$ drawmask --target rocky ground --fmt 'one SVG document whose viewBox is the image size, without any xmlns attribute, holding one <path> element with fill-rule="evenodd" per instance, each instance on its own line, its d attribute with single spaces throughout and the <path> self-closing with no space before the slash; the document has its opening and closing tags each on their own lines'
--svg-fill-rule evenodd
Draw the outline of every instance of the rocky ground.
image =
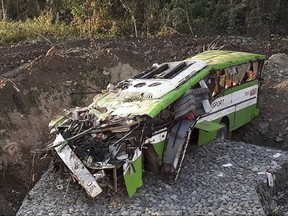
<svg viewBox="0 0 288 216">
<path fill-rule="evenodd" d="M 117 194 L 109 190 L 104 190 L 100 196 L 93 199 L 88 198 L 84 191 L 74 183 L 68 183 L 67 179 L 62 179 L 50 170 L 45 173 L 42 178 L 28 194 L 25 199 L 17 215 L 19 216 L 40 215 L 106 215 L 214 215 L 266 215 L 272 212 L 277 205 L 272 198 L 272 194 L 266 194 L 264 198 L 257 188 L 262 184 L 267 185 L 267 176 L 261 172 L 269 170 L 275 174 L 278 181 L 274 188 L 281 186 L 283 176 L 277 174 L 287 165 L 288 152 L 243 143 L 228 141 L 216 141 L 192 151 L 188 151 L 180 176 L 176 183 L 169 182 L 159 176 L 155 176 L 150 173 L 145 173 L 144 181 L 144 185 L 136 194 L 133 198 L 129 199 L 125 190 L 120 190 Z M 286 205 L 286 209 L 282 209 L 282 213 L 288 214 L 288 210 Z M 270 203 L 263 203 L 263 198 L 267 201 Z"/>
<path fill-rule="evenodd" d="M 53 45 L 43 42 L 28 41 L 19 43 L 0 46 L 0 99 L 1 103 L 0 116 L 0 213 L 4 215 L 14 215 L 20 206 L 22 201 L 26 194 L 46 170 L 49 158 L 42 155 L 35 155 L 35 149 L 41 149 L 54 138 L 49 135 L 48 124 L 49 120 L 62 109 L 87 104 L 95 93 L 110 82 L 116 82 L 126 78 L 146 68 L 156 62 L 160 63 L 166 61 L 181 60 L 207 49 L 222 49 L 253 52 L 266 54 L 269 59 L 263 73 L 264 80 L 260 92 L 259 105 L 261 109 L 261 115 L 251 123 L 236 132 L 233 139 L 261 145 L 268 145 L 280 149 L 287 149 L 288 144 L 287 115 L 287 96 L 288 62 L 287 58 L 288 48 L 288 38 L 280 37 L 259 41 L 249 38 L 235 36 L 221 37 L 214 41 L 215 37 L 197 38 L 184 35 L 173 35 L 165 38 L 137 39 L 88 39 L 72 41 Z"/>
</svg>

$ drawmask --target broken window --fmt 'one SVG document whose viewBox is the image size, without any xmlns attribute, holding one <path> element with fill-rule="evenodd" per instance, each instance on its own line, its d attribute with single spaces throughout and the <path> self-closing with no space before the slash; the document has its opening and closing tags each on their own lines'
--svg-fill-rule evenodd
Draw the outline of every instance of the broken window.
<svg viewBox="0 0 288 216">
<path fill-rule="evenodd" d="M 222 69 L 220 70 L 216 70 L 211 73 L 206 82 L 208 88 L 212 94 L 213 98 L 225 89 L 229 88 L 232 84 L 232 77 L 231 72 L 227 69 Z"/>
<path fill-rule="evenodd" d="M 245 63 L 247 64 L 243 64 L 236 67 L 236 73 L 233 74 L 233 86 L 236 86 L 241 84 L 245 81 L 244 79 L 246 74 L 250 67 L 250 63 Z"/>
<path fill-rule="evenodd" d="M 213 71 L 208 77 L 206 83 L 207 86 L 209 90 L 212 94 L 213 98 L 216 94 L 217 92 L 218 94 L 218 87 L 217 76 L 216 71 Z"/>
<path fill-rule="evenodd" d="M 258 74 L 259 66 L 258 62 L 254 62 L 250 64 L 250 67 L 246 74 L 246 80 L 244 81 L 250 81 L 255 80 Z"/>
<path fill-rule="evenodd" d="M 239 85 L 248 81 L 251 81 L 256 79 L 259 73 L 261 65 L 261 62 L 255 61 L 257 62 L 248 63 L 240 65 L 236 67 L 233 68 L 235 68 L 235 72 L 231 71 L 233 73 L 229 73 L 232 74 L 233 86 L 235 86 Z"/>
<path fill-rule="evenodd" d="M 226 89 L 232 86 L 232 75 L 227 68 L 226 70 L 225 68 L 225 78 L 226 76 L 225 81 L 225 89 Z"/>
<path fill-rule="evenodd" d="M 218 71 L 218 73 L 219 85 L 223 88 L 225 88 L 226 81 L 226 77 L 225 70 L 221 69 L 223 70 Z"/>
</svg>

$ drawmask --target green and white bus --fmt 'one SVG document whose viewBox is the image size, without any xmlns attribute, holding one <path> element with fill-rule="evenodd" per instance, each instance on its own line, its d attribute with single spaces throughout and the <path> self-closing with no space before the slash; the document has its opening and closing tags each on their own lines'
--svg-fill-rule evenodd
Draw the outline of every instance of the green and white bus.
<svg viewBox="0 0 288 216">
<path fill-rule="evenodd" d="M 102 94 L 97 95 L 88 107 L 78 108 L 67 110 L 49 123 L 50 128 L 58 133 L 56 139 L 49 147 L 57 152 L 60 163 L 66 166 L 90 196 L 94 197 L 100 193 L 102 185 L 112 185 L 113 189 L 117 190 L 118 180 L 123 178 L 129 196 L 133 195 L 142 184 L 142 172 L 144 168 L 154 172 L 172 175 L 177 179 L 185 154 L 188 145 L 199 146 L 217 138 L 223 139 L 228 138 L 232 131 L 247 123 L 259 114 L 257 103 L 260 76 L 265 59 L 265 55 L 241 52 L 214 50 L 204 52 L 182 61 L 168 62 L 157 64 L 129 79 L 123 81 L 114 86 L 110 85 Z M 59 164 L 56 159 L 55 166 Z"/>
</svg>

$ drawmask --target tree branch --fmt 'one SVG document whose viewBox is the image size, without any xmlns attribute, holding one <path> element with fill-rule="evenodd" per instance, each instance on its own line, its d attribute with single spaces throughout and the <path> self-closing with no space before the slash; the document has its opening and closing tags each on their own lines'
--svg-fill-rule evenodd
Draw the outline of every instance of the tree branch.
<svg viewBox="0 0 288 216">
<path fill-rule="evenodd" d="M 6 20 L 6 16 L 4 4 L 4 0 L 1 0 L 2 6 L 3 20 Z"/>
</svg>

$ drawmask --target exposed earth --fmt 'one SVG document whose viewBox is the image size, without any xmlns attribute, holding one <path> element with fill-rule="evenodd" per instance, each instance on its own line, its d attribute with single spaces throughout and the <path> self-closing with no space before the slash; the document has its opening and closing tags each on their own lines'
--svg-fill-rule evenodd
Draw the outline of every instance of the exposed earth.
<svg viewBox="0 0 288 216">
<path fill-rule="evenodd" d="M 264 81 L 260 90 L 259 105 L 261 109 L 260 116 L 234 134 L 233 139 L 288 150 L 288 113 L 287 109 L 288 79 L 288 38 L 275 38 L 265 41 L 256 41 L 251 38 L 235 37 L 225 37 L 214 40 L 214 38 L 196 38 L 180 35 L 173 35 L 165 38 L 141 39 L 87 39 L 74 41 L 53 45 L 42 42 L 27 41 L 16 44 L 0 46 L 0 99 L 1 103 L 0 120 L 0 213 L 4 215 L 15 215 L 29 189 L 34 185 L 47 168 L 49 161 L 49 156 L 42 154 L 35 154 L 37 149 L 41 149 L 54 138 L 49 135 L 48 124 L 50 119 L 62 109 L 87 104 L 93 95 L 110 82 L 114 83 L 118 81 L 129 77 L 147 68 L 156 62 L 160 63 L 166 61 L 181 60 L 205 50 L 213 48 L 261 53 L 267 54 L 267 60 L 263 74 Z"/>
</svg>

